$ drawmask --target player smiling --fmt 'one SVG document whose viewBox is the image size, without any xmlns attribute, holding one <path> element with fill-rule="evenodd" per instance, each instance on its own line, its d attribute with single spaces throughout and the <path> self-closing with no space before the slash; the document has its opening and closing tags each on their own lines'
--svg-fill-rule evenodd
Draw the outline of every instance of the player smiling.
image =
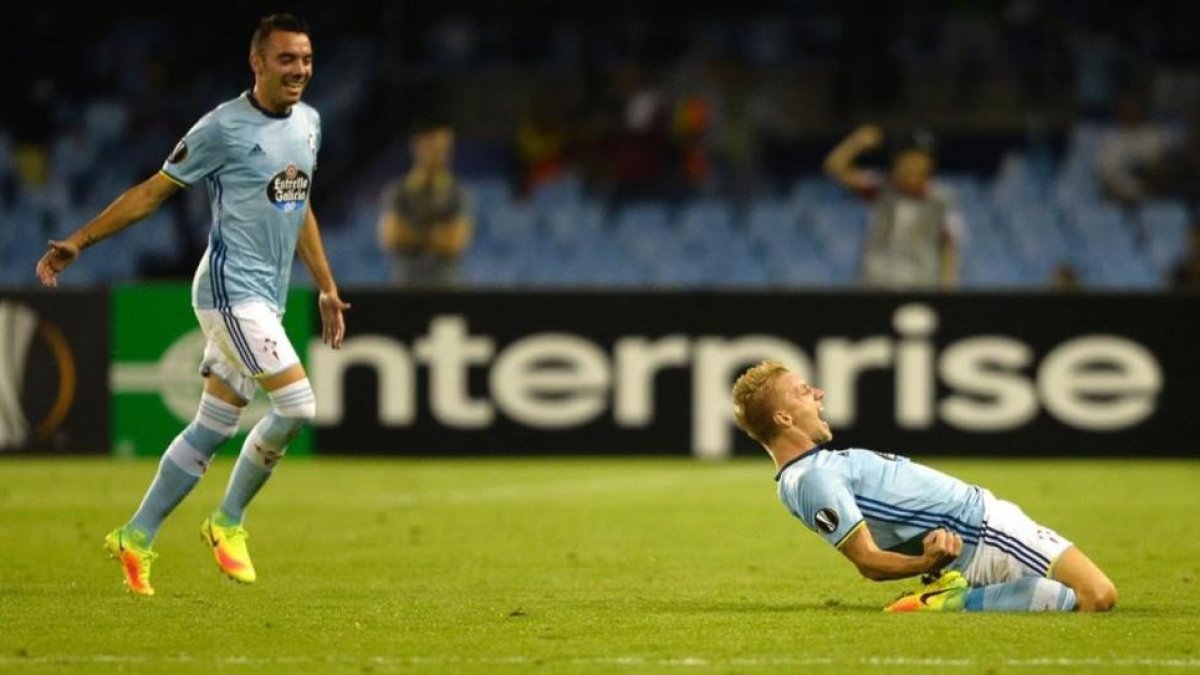
<svg viewBox="0 0 1200 675">
<path fill-rule="evenodd" d="M 197 484 L 221 444 L 236 434 L 241 413 L 259 385 L 266 391 L 273 407 L 248 434 L 221 504 L 202 524 L 201 531 L 223 573 L 245 584 L 258 578 L 246 548 L 245 509 L 270 476 L 289 443 L 315 415 L 315 399 L 308 377 L 281 323 L 293 261 L 298 251 L 320 292 L 318 304 L 325 342 L 338 349 L 344 336 L 343 311 L 350 307 L 340 299 L 308 198 L 321 135 L 319 114 L 299 100 L 312 75 L 312 49 L 306 24 L 289 14 L 262 18 L 252 39 L 249 60 L 254 76 L 253 88 L 204 115 L 177 145 L 159 172 L 118 197 L 108 208 L 63 241 L 53 241 L 36 268 L 43 285 L 56 286 L 58 276 L 88 247 L 121 231 L 155 211 L 174 192 L 202 180 L 207 184 L 213 220 L 207 247 L 194 278 L 192 304 L 207 341 L 200 372 L 205 379 L 197 416 L 165 450 L 156 476 L 131 521 L 107 534 L 105 545 L 124 571 L 126 585 L 134 594 L 153 595 L 149 571 L 156 556 L 151 545 L 164 520 Z"/>
<path fill-rule="evenodd" d="M 790 513 L 837 548 L 867 578 L 878 581 L 926 575 L 922 589 L 903 595 L 884 610 L 895 612 L 938 610 L 998 611 L 1108 611 L 1116 604 L 1117 589 L 1102 571 L 1071 542 L 1028 518 L 1016 505 L 996 498 L 988 491 L 898 456 L 858 449 L 828 450 L 822 446 L 834 438 L 829 425 L 821 416 L 824 393 L 779 362 L 765 361 L 743 372 L 732 389 L 736 424 L 762 445 L 776 462 L 779 497 Z"/>
</svg>

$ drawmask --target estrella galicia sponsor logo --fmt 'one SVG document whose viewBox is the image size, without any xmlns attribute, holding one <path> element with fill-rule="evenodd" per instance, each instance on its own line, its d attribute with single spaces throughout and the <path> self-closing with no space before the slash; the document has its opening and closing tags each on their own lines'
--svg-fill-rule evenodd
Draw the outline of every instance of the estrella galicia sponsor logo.
<svg viewBox="0 0 1200 675">
<path fill-rule="evenodd" d="M 831 534 L 836 531 L 839 523 L 839 517 L 834 509 L 825 508 L 818 511 L 814 518 L 817 525 L 823 532 Z"/>
<path fill-rule="evenodd" d="M 284 170 L 276 174 L 269 182 L 267 188 L 267 196 L 271 203 L 281 211 L 288 212 L 295 210 L 306 202 L 310 184 L 310 177 L 293 164 L 289 164 Z"/>
<path fill-rule="evenodd" d="M 175 147 L 168 158 L 168 162 L 172 164 L 178 164 L 182 162 L 187 158 L 189 151 L 188 147 L 185 141 L 181 140 Z"/>
</svg>

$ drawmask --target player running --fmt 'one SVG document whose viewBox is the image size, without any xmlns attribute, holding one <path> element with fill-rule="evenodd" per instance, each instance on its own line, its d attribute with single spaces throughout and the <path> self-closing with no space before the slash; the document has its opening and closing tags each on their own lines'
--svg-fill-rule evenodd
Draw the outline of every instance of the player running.
<svg viewBox="0 0 1200 675">
<path fill-rule="evenodd" d="M 779 496 L 789 512 L 847 556 L 865 578 L 877 581 L 927 575 L 921 590 L 903 595 L 884 609 L 890 612 L 941 610 L 992 611 L 1108 611 L 1116 604 L 1117 590 L 1104 573 L 1070 541 L 1031 520 L 1014 504 L 995 498 L 990 492 L 901 457 L 859 449 L 829 450 L 821 446 L 833 439 L 830 427 L 821 416 L 824 393 L 778 362 L 764 361 L 742 373 L 732 389 L 736 424 L 766 449 L 776 463 Z"/>
<path fill-rule="evenodd" d="M 193 307 L 207 343 L 200 369 L 204 388 L 196 417 L 167 447 L 154 479 L 131 521 L 107 534 L 105 546 L 122 567 L 129 591 L 151 596 L 150 569 L 156 556 L 151 547 L 162 522 L 201 479 L 218 447 L 236 433 L 241 413 L 259 385 L 267 392 L 272 408 L 250 431 L 236 463 L 221 505 L 202 523 L 201 532 L 223 573 L 244 584 L 256 581 L 256 572 L 246 547 L 245 508 L 268 479 L 291 439 L 316 415 L 312 386 L 281 323 L 293 260 L 298 252 L 318 288 L 323 341 L 339 349 L 345 331 L 343 313 L 350 306 L 341 300 L 327 260 L 309 198 L 321 137 L 319 113 L 299 100 L 312 75 L 312 51 L 307 24 L 291 15 L 278 14 L 262 18 L 252 38 L 249 60 L 255 78 L 252 89 L 205 114 L 180 141 L 159 172 L 120 196 L 94 219 L 62 241 L 49 241 L 50 249 L 37 263 L 37 274 L 44 286 L 56 286 L 58 276 L 87 248 L 147 217 L 175 192 L 203 180 L 208 189 L 213 219 L 207 247 L 193 279 Z"/>
</svg>

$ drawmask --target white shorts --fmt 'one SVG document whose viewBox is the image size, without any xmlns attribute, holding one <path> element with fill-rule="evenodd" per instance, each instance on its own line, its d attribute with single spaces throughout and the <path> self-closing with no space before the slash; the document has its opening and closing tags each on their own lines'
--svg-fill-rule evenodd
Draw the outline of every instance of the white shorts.
<svg viewBox="0 0 1200 675">
<path fill-rule="evenodd" d="M 989 491 L 983 489 L 984 516 L 979 539 L 973 558 L 963 573 L 972 586 L 988 585 L 1005 582 L 1028 576 L 1049 577 L 1058 558 L 1074 544 L 1052 530 L 1038 524 L 1027 516 L 1016 504 L 995 498 Z"/>
<path fill-rule="evenodd" d="M 286 334 L 281 321 L 282 315 L 264 302 L 253 302 L 226 309 L 195 309 L 197 318 L 207 341 L 199 372 L 204 376 L 214 375 L 248 401 L 253 397 L 259 380 L 286 370 L 299 362 L 298 356 Z"/>
</svg>

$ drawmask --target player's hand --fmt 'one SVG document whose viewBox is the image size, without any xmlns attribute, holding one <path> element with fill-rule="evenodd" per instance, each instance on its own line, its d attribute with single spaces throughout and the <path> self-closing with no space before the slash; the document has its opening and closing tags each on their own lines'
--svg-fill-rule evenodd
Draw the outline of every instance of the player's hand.
<svg viewBox="0 0 1200 675">
<path fill-rule="evenodd" d="M 334 349 L 340 349 L 345 333 L 345 325 L 343 312 L 350 309 L 351 305 L 341 300 L 336 293 L 320 292 L 318 303 L 322 326 L 322 341 Z"/>
<path fill-rule="evenodd" d="M 937 529 L 928 533 L 923 539 L 924 557 L 931 562 L 930 570 L 940 569 L 958 557 L 962 551 L 962 539 L 958 534 L 944 529 Z"/>
<path fill-rule="evenodd" d="M 857 147 L 863 150 L 872 150 L 879 147 L 883 144 L 883 132 L 878 126 L 869 124 L 860 126 L 852 133 L 851 137 Z"/>
<path fill-rule="evenodd" d="M 36 272 L 38 278 L 45 287 L 57 287 L 57 276 L 77 259 L 80 253 L 79 247 L 69 241 L 63 241 L 49 240 L 49 249 L 37 263 Z"/>
</svg>

